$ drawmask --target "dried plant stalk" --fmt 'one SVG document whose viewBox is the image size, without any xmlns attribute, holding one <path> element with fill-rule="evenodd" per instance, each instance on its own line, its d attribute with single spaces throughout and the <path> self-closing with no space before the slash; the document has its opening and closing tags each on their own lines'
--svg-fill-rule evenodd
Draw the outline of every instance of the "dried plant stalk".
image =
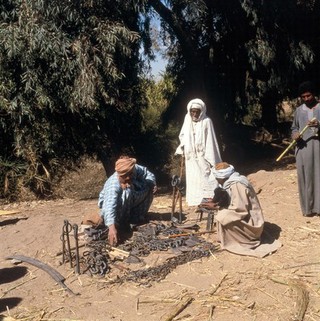
<svg viewBox="0 0 320 321">
<path fill-rule="evenodd" d="M 289 286 L 295 290 L 297 295 L 296 296 L 296 311 L 294 315 L 294 321 L 303 321 L 309 302 L 309 293 L 303 283 L 298 281 L 289 281 Z"/>
<path fill-rule="evenodd" d="M 192 297 L 188 297 L 180 303 L 177 307 L 169 316 L 165 318 L 165 321 L 171 321 L 187 307 L 193 300 L 193 298 Z"/>
</svg>

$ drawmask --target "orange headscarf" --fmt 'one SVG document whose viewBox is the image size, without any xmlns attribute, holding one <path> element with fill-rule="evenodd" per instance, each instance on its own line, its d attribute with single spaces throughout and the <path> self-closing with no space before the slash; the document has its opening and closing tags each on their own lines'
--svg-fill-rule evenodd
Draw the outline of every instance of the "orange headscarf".
<svg viewBox="0 0 320 321">
<path fill-rule="evenodd" d="M 134 167 L 136 163 L 136 158 L 122 157 L 118 159 L 115 164 L 115 169 L 119 176 L 121 176 L 125 175 L 131 171 Z"/>
</svg>

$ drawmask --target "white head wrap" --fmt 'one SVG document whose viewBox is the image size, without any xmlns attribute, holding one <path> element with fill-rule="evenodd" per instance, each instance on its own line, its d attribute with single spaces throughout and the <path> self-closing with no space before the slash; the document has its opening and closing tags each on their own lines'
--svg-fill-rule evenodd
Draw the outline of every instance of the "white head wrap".
<svg viewBox="0 0 320 321">
<path fill-rule="evenodd" d="M 229 164 L 229 167 L 217 170 L 216 168 L 212 169 L 212 172 L 216 179 L 228 179 L 235 171 L 235 170 L 233 166 Z"/>
<path fill-rule="evenodd" d="M 190 118 L 190 122 L 191 121 L 190 110 L 194 108 L 194 109 L 198 109 L 200 110 L 200 114 L 198 120 L 199 121 L 205 118 L 206 116 L 206 106 L 204 102 L 201 99 L 197 98 L 190 101 L 189 102 L 187 106 L 187 113 L 186 118 Z"/>
</svg>

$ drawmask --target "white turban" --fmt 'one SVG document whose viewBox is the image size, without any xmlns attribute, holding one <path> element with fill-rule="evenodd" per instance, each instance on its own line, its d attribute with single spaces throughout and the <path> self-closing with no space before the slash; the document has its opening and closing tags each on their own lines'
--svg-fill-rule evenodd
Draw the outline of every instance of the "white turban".
<svg viewBox="0 0 320 321">
<path fill-rule="evenodd" d="M 199 98 L 195 98 L 190 101 L 189 102 L 187 105 L 187 115 L 186 115 L 190 120 L 191 121 L 191 118 L 190 113 L 189 115 L 191 109 L 198 109 L 200 110 L 200 114 L 198 120 L 198 121 L 203 120 L 206 116 L 206 106 L 204 102 L 200 99 Z"/>
<path fill-rule="evenodd" d="M 234 167 L 232 165 L 225 163 L 218 163 L 212 171 L 212 172 L 216 179 L 228 179 L 235 171 Z M 222 164 L 224 164 L 224 166 L 219 166 Z"/>
</svg>

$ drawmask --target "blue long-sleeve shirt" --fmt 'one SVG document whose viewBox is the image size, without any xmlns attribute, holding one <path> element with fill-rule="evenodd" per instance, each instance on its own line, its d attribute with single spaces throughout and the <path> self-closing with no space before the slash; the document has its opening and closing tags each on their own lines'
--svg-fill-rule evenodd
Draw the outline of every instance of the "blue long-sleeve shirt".
<svg viewBox="0 0 320 321">
<path fill-rule="evenodd" d="M 99 195 L 98 205 L 101 210 L 101 216 L 103 216 L 105 224 L 109 226 L 117 221 L 117 216 L 129 213 L 131 208 L 143 200 L 145 196 L 156 184 L 155 175 L 149 171 L 146 167 L 136 164 L 130 187 L 123 189 L 120 184 L 117 172 L 110 176 L 105 183 L 103 188 Z M 146 211 L 148 211 L 147 207 Z"/>
</svg>

